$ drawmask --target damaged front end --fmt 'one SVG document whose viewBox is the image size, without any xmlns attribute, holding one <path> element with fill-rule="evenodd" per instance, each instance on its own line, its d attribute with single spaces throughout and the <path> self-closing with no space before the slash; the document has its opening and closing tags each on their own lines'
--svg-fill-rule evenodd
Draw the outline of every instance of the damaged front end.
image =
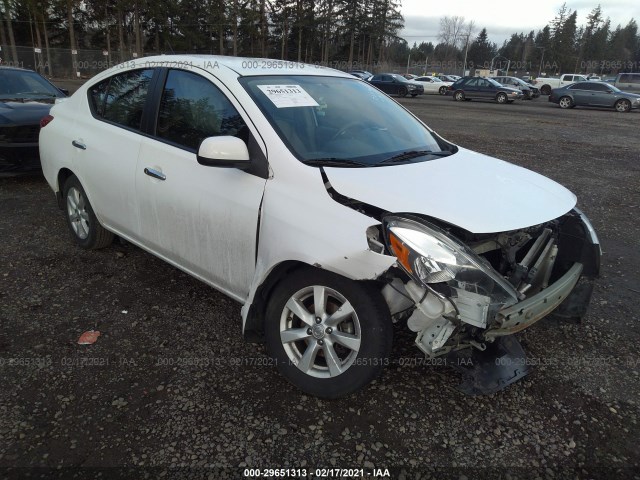
<svg viewBox="0 0 640 480">
<path fill-rule="evenodd" d="M 395 256 L 399 267 L 387 272 L 387 283 L 382 292 L 395 319 L 406 319 L 409 328 L 417 334 L 415 344 L 428 357 L 448 356 L 460 365 L 465 378 L 459 389 L 470 394 L 487 394 L 500 390 L 528 373 L 525 354 L 513 334 L 527 328 L 553 312 L 563 317 L 580 318 L 585 314 L 591 297 L 592 280 L 598 275 L 601 251 L 597 237 L 588 219 L 577 208 L 559 218 L 539 225 L 514 231 L 491 234 L 475 234 L 447 225 L 437 225 L 432 219 L 410 214 L 384 216 L 378 239 L 373 231 L 367 232 L 372 246 L 384 244 L 387 252 Z"/>
</svg>

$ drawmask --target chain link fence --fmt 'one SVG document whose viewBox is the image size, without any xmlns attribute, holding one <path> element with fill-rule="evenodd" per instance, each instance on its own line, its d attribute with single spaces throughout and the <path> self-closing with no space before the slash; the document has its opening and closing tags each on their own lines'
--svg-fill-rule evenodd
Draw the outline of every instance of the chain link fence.
<svg viewBox="0 0 640 480">
<path fill-rule="evenodd" d="M 1 66 L 14 66 L 34 70 L 49 78 L 85 80 L 110 67 L 135 58 L 137 54 L 130 52 L 82 49 L 74 50 L 62 48 L 36 48 L 24 46 L 16 46 L 17 60 L 8 60 L 13 57 L 9 45 L 3 45 L 0 52 Z M 410 73 L 421 75 L 436 73 L 454 73 L 459 75 L 463 74 L 462 62 L 413 62 L 404 65 L 388 62 L 363 63 L 358 61 L 350 62 L 337 60 L 326 63 L 310 62 L 345 71 L 356 70 L 364 70 L 374 73 Z M 192 52 L 174 52 L 181 53 L 209 54 L 209 51 L 194 51 Z M 144 56 L 158 55 L 158 52 L 145 52 Z"/>
</svg>

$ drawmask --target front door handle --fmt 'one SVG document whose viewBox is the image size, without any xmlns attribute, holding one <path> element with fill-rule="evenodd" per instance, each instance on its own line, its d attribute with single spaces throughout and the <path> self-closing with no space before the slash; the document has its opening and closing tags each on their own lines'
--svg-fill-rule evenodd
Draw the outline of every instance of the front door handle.
<svg viewBox="0 0 640 480">
<path fill-rule="evenodd" d="M 165 175 L 161 172 L 157 170 L 149 168 L 144 168 L 144 173 L 147 175 L 160 180 L 166 180 L 166 175 Z"/>
<path fill-rule="evenodd" d="M 85 144 L 75 140 L 73 140 L 72 143 L 73 146 L 79 149 L 84 150 L 87 148 Z"/>
</svg>

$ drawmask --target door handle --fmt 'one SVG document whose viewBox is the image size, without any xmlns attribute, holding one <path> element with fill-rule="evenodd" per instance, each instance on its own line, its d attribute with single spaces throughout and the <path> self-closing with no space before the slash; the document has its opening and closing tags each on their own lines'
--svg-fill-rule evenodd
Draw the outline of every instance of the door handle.
<svg viewBox="0 0 640 480">
<path fill-rule="evenodd" d="M 147 175 L 152 177 L 163 181 L 166 180 L 166 175 L 165 175 L 161 172 L 157 170 L 149 168 L 144 168 L 144 173 Z"/>
<path fill-rule="evenodd" d="M 85 144 L 75 140 L 73 140 L 72 143 L 73 146 L 79 149 L 84 150 L 87 148 Z"/>
</svg>

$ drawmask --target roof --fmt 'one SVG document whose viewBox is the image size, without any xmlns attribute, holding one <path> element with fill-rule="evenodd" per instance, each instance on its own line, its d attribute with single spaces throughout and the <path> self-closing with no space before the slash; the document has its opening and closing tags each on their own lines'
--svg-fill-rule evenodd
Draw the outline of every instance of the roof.
<svg viewBox="0 0 640 480">
<path fill-rule="evenodd" d="M 353 77 L 341 71 L 319 65 L 309 64 L 293 61 L 273 59 L 226 56 L 214 55 L 160 55 L 158 56 L 143 57 L 135 60 L 136 66 L 142 66 L 146 64 L 152 66 L 192 66 L 202 68 L 213 73 L 220 67 L 226 67 L 241 76 L 276 75 L 312 75 Z M 125 62 L 126 66 L 132 62 Z"/>
</svg>

